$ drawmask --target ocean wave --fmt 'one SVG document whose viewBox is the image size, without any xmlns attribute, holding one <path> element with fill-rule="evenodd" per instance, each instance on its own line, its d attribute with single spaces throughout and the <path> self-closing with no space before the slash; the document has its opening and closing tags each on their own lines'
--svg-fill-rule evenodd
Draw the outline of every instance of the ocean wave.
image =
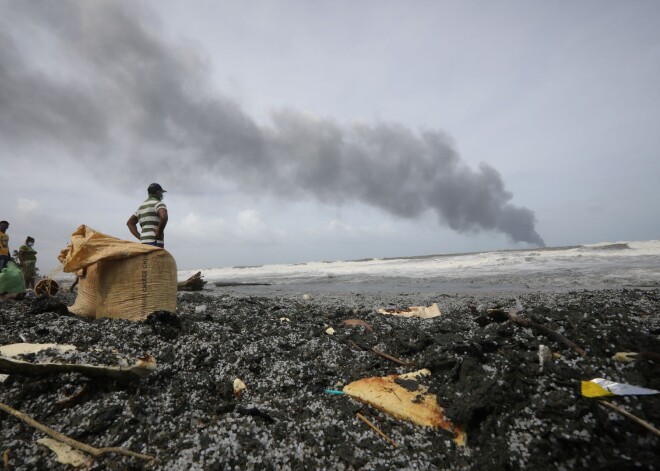
<svg viewBox="0 0 660 471">
<path fill-rule="evenodd" d="M 612 251 L 617 250 L 625 250 L 631 248 L 628 243 L 612 243 L 610 244 L 596 245 L 582 246 L 579 248 L 587 250 L 608 250 Z"/>
</svg>

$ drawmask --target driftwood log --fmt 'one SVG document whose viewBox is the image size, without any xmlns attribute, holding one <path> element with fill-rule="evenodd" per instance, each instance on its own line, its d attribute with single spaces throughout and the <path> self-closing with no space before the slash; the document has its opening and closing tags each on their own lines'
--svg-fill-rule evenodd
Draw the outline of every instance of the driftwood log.
<svg viewBox="0 0 660 471">
<path fill-rule="evenodd" d="M 207 281 L 203 280 L 201 272 L 197 272 L 186 280 L 178 283 L 177 288 L 178 291 L 202 291 Z"/>
</svg>

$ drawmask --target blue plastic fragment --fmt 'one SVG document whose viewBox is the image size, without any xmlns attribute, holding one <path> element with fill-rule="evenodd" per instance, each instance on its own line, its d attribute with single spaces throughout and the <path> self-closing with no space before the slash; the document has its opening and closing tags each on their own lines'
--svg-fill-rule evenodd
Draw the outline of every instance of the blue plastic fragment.
<svg viewBox="0 0 660 471">
<path fill-rule="evenodd" d="M 330 394 L 337 395 L 341 395 L 345 394 L 345 392 L 337 390 L 326 389 L 324 392 Z"/>
</svg>

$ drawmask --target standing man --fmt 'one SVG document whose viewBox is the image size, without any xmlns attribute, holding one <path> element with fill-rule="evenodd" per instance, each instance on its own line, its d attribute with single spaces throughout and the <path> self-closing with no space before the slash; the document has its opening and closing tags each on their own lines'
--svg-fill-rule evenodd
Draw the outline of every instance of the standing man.
<svg viewBox="0 0 660 471">
<path fill-rule="evenodd" d="M 8 262 L 12 260 L 10 256 L 9 245 L 9 237 L 6 233 L 10 223 L 4 220 L 0 222 L 0 270 L 6 267 Z"/>
<path fill-rule="evenodd" d="M 141 243 L 164 248 L 164 230 L 168 221 L 168 214 L 166 206 L 162 201 L 164 197 L 165 190 L 157 183 L 153 183 L 148 186 L 148 198 L 143 202 L 135 213 L 131 216 L 127 222 L 127 226 L 132 234 L 141 241 Z M 141 234 L 137 228 L 138 221 L 141 228 Z"/>
<path fill-rule="evenodd" d="M 18 257 L 21 264 L 21 269 L 23 273 L 25 281 L 26 289 L 34 289 L 35 285 L 36 271 L 36 256 L 37 252 L 33 247 L 35 239 L 29 235 L 26 239 L 25 244 L 20 247 L 18 251 Z"/>
</svg>

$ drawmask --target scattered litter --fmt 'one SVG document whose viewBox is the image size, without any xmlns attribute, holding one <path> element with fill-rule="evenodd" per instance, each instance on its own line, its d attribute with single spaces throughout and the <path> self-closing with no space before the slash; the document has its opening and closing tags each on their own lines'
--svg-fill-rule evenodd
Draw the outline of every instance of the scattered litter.
<svg viewBox="0 0 660 471">
<path fill-rule="evenodd" d="M 617 352 L 616 354 L 612 356 L 612 359 L 616 361 L 627 363 L 630 363 L 636 360 L 637 353 L 633 352 Z"/>
<path fill-rule="evenodd" d="M 373 330 L 372 326 L 368 323 L 362 320 L 358 319 L 348 319 L 342 321 L 342 324 L 351 327 L 358 326 L 362 326 L 366 328 L 369 332 L 373 332 Z"/>
<path fill-rule="evenodd" d="M 290 319 L 286 317 L 283 317 L 279 318 L 280 322 L 290 322 Z"/>
<path fill-rule="evenodd" d="M 626 384 L 613 382 L 602 378 L 598 378 L 588 381 L 581 381 L 581 394 L 586 397 L 624 396 L 627 395 L 651 395 L 660 393 L 660 391 Z"/>
<path fill-rule="evenodd" d="M 305 300 L 309 300 L 311 299 L 311 295 L 306 293 L 304 295 L 303 293 L 302 299 Z"/>
<path fill-rule="evenodd" d="M 390 309 L 382 308 L 378 310 L 379 313 L 387 315 L 393 315 L 403 317 L 432 318 L 437 317 L 441 315 L 440 310 L 436 302 L 430 306 L 426 307 L 420 306 L 413 306 L 402 310 L 394 308 Z"/>
<path fill-rule="evenodd" d="M 325 332 L 326 332 L 326 334 L 330 335 L 334 335 L 335 331 L 332 327 L 328 327 L 330 328 L 327 328 Z"/>
<path fill-rule="evenodd" d="M 62 353 L 70 351 L 75 351 L 76 347 L 72 345 L 49 343 L 42 344 L 24 343 L 18 343 L 0 346 L 0 355 L 7 357 L 15 357 L 22 354 L 26 354 L 37 353 L 44 350 L 53 349 Z"/>
<path fill-rule="evenodd" d="M 88 382 L 84 384 L 80 385 L 70 394 L 63 393 L 59 394 L 56 403 L 58 407 L 62 408 L 66 408 L 71 407 L 81 402 L 89 393 L 91 388 Z"/>
<path fill-rule="evenodd" d="M 199 271 L 184 281 L 177 283 L 177 291 L 202 291 L 207 281 L 203 280 L 203 278 L 200 271 Z"/>
<path fill-rule="evenodd" d="M 58 363 L 53 362 L 33 363 L 13 358 L 21 354 L 36 353 L 48 349 L 53 349 L 63 352 L 75 350 L 73 345 L 19 343 L 0 347 L 0 373 L 33 376 L 43 376 L 63 373 L 76 372 L 89 377 L 102 377 L 127 380 L 145 377 L 157 369 L 156 360 L 150 355 L 140 358 L 130 366 L 119 366 L 121 367 L 102 365 Z"/>
<path fill-rule="evenodd" d="M 539 347 L 538 355 L 540 367 L 540 370 L 543 371 L 545 365 L 551 364 L 553 359 L 553 355 L 550 349 L 546 346 L 541 344 Z"/>
<path fill-rule="evenodd" d="M 37 283 L 34 288 L 34 293 L 38 295 L 46 295 L 52 297 L 58 293 L 59 289 L 59 284 L 54 280 L 48 278 L 44 278 Z"/>
<path fill-rule="evenodd" d="M 41 438 L 35 442 L 47 447 L 57 455 L 57 460 L 61 463 L 71 465 L 75 467 L 79 467 L 85 464 L 86 457 L 83 453 L 60 441 L 50 438 Z"/>
<path fill-rule="evenodd" d="M 138 453 L 125 449 L 117 447 L 113 447 L 97 448 L 78 441 L 67 436 L 62 433 L 52 429 L 18 410 L 14 409 L 8 405 L 0 402 L 0 409 L 29 425 L 43 432 L 59 441 L 85 452 L 95 457 L 99 457 L 105 454 L 111 453 L 115 453 L 133 457 L 149 461 L 154 460 L 153 456 Z"/>
<path fill-rule="evenodd" d="M 426 373 L 416 372 L 416 376 L 404 375 L 391 375 L 384 377 L 374 377 L 366 378 L 350 383 L 343 388 L 344 392 L 354 399 L 370 405 L 396 418 L 409 421 L 418 425 L 435 428 L 441 427 L 454 433 L 456 444 L 465 444 L 464 432 L 452 424 L 444 415 L 444 410 L 438 405 L 436 396 L 428 392 L 428 388 L 419 384 L 414 378 L 424 375 Z"/>
<path fill-rule="evenodd" d="M 242 395 L 247 388 L 245 384 L 241 379 L 237 378 L 236 378 L 233 383 L 233 393 L 234 397 L 238 397 Z"/>
<path fill-rule="evenodd" d="M 0 270 L 0 292 L 5 293 L 21 293 L 25 291 L 25 283 L 22 271 L 17 265 L 9 261 L 4 269 Z"/>
<path fill-rule="evenodd" d="M 343 391 L 329 389 L 327 389 L 323 391 L 325 392 L 325 393 L 333 395 L 340 395 L 347 394 Z"/>
<path fill-rule="evenodd" d="M 195 307 L 195 313 L 202 313 L 206 311 L 207 309 L 207 305 L 203 304 Z"/>
<path fill-rule="evenodd" d="M 643 359 L 656 361 L 660 361 L 660 353 L 650 352 L 618 352 L 611 358 L 616 361 L 629 363 L 639 359 Z"/>
</svg>

